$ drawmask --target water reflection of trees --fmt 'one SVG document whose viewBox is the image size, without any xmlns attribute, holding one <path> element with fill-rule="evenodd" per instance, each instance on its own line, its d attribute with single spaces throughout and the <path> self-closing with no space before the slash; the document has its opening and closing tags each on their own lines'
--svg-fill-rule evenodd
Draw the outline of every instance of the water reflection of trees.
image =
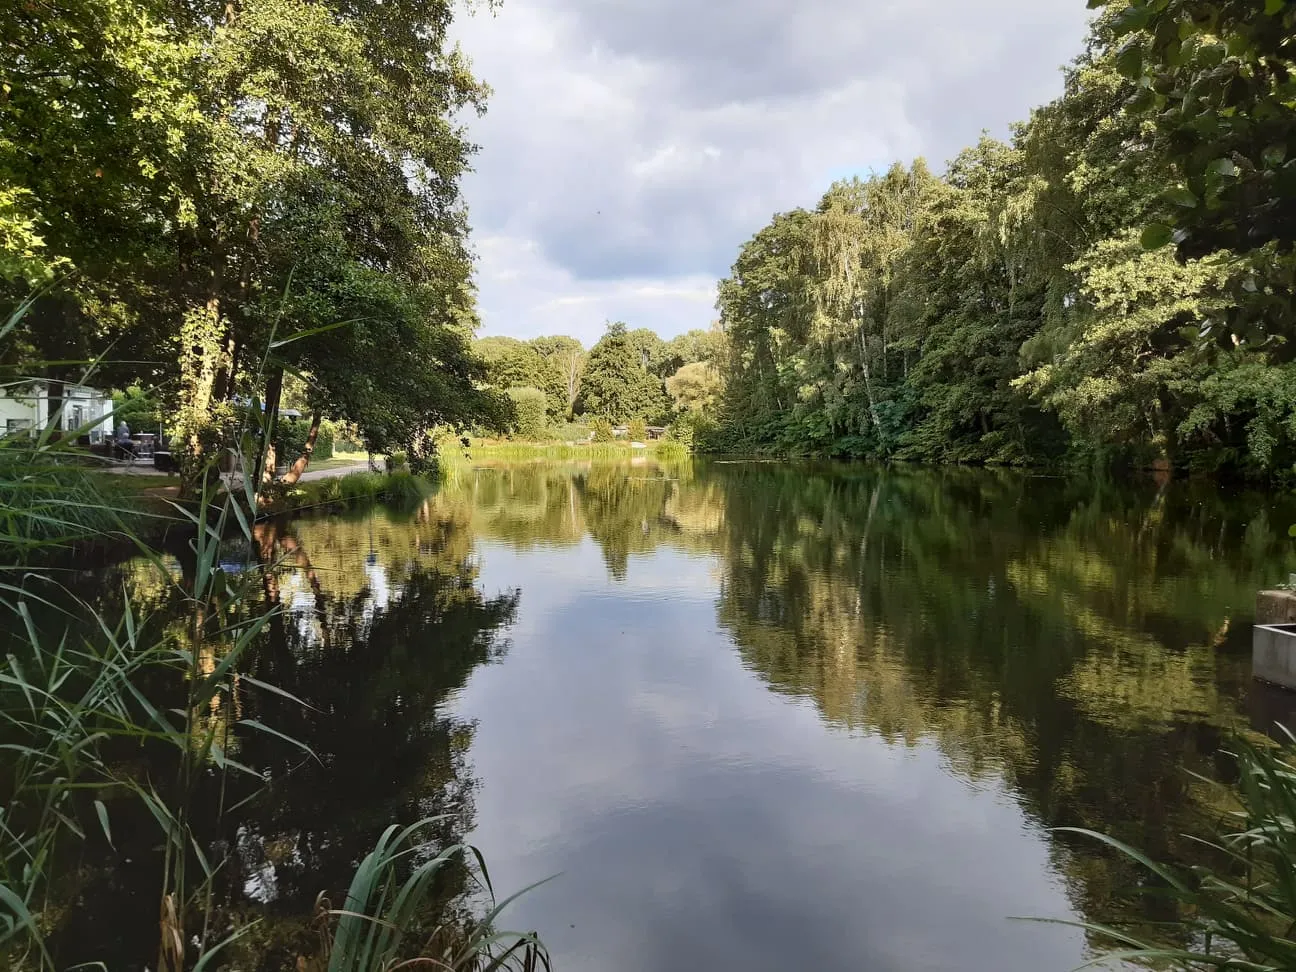
<svg viewBox="0 0 1296 972">
<path fill-rule="evenodd" d="M 522 546 L 595 540 L 614 579 L 626 576 L 632 556 L 663 544 L 716 554 L 720 566 L 719 621 L 731 634 L 745 664 L 777 691 L 812 698 L 828 723 L 907 745 L 933 744 L 962 776 L 1004 779 L 1040 823 L 1101 828 L 1164 857 L 1194 860 L 1200 851 L 1181 836 L 1220 811 L 1218 792 L 1193 781 L 1188 770 L 1216 775 L 1225 768 L 1215 753 L 1241 718 L 1241 700 L 1250 689 L 1247 627 L 1254 591 L 1296 566 L 1283 525 L 1296 519 L 1251 496 L 1227 501 L 1210 485 L 1081 483 L 984 470 L 793 466 L 774 464 L 696 464 L 677 468 L 532 466 L 468 472 L 434 501 L 479 534 Z M 1058 842 L 1054 853 L 1082 912 L 1109 920 L 1121 913 L 1141 875 L 1096 848 Z M 1143 905 L 1128 914 L 1161 919 L 1166 913 Z"/>
<path fill-rule="evenodd" d="M 247 776 L 210 770 L 199 791 L 195 831 L 205 841 L 207 858 L 219 865 L 215 923 L 231 927 L 265 917 L 223 955 L 241 968 L 286 969 L 317 950 L 319 929 L 312 921 L 318 894 L 344 892 L 358 863 L 387 824 L 444 815 L 431 832 L 441 846 L 457 842 L 473 827 L 476 782 L 468 754 L 476 726 L 452 715 L 444 703 L 476 667 L 498 658 L 506 648 L 500 633 L 516 616 L 518 591 L 485 597 L 479 587 L 472 532 L 455 518 L 463 509 L 426 505 L 410 513 L 377 509 L 358 516 L 262 522 L 255 527 L 253 545 L 232 546 L 222 558 L 226 570 L 259 578 L 263 598 L 246 609 L 276 611 L 241 670 L 306 702 L 308 708 L 242 680 L 198 720 L 216 726 L 226 754 L 265 777 L 265 787 Z M 114 806 L 114 834 L 122 863 L 88 869 L 84 894 L 100 904 L 69 921 L 65 954 L 109 959 L 113 967 L 137 967 L 156 950 L 155 900 L 155 830 Z M 111 625 L 119 590 L 130 589 L 141 622 L 216 663 L 228 647 L 216 642 L 191 645 L 181 591 L 143 560 L 97 570 L 86 589 Z M 442 917 L 464 915 L 479 904 L 465 894 L 465 873 L 447 874 L 438 891 Z M 315 759 L 276 735 L 254 730 L 243 720 L 255 720 L 309 748 Z M 182 548 L 167 562 L 176 576 L 188 569 Z"/>
<path fill-rule="evenodd" d="M 1249 675 L 1244 626 L 1257 585 L 1285 573 L 1293 558 L 1283 536 L 1266 521 L 1179 488 L 1098 489 L 1013 475 L 962 471 L 847 471 L 818 477 L 779 467 L 727 477 L 720 616 L 748 665 L 778 690 L 812 697 L 830 722 L 911 744 L 922 739 L 938 746 L 956 770 L 973 777 L 992 772 L 1011 782 L 1034 815 L 1046 824 L 1102 828 L 1162 856 L 1195 859 L 1199 848 L 1179 836 L 1219 810 L 1217 793 L 1192 781 L 1186 769 L 1214 775 L 1225 730 L 1239 722 L 1237 702 Z M 1091 916 L 1113 917 L 1113 898 L 1136 886 L 1140 877 L 1119 861 L 1086 847 L 1057 851 L 1080 907 Z"/>
<path fill-rule="evenodd" d="M 269 923 L 261 940 L 250 943 L 263 969 L 287 965 L 310 946 L 308 920 L 318 892 L 344 890 L 354 868 L 386 824 L 444 814 L 434 831 L 441 844 L 457 842 L 473 825 L 473 777 L 467 755 L 475 727 L 446 713 L 447 696 L 462 686 L 473 669 L 498 657 L 504 649 L 498 632 L 515 617 L 518 592 L 485 598 L 478 587 L 470 534 L 427 505 L 411 516 L 378 511 L 360 518 L 310 519 L 257 527 L 259 553 L 267 569 L 267 601 L 282 608 L 272 620 L 250 673 L 309 702 L 309 709 L 272 695 L 256 695 L 257 718 L 308 746 L 318 759 L 311 759 L 263 734 L 244 735 L 240 758 L 279 781 L 249 807 L 233 838 L 236 850 L 228 892 L 294 921 Z M 442 888 L 447 904 L 464 890 L 461 884 Z"/>
<path fill-rule="evenodd" d="M 574 545 L 588 536 L 600 546 L 611 577 L 624 580 L 630 556 L 651 551 L 664 542 L 679 542 L 687 529 L 678 518 L 689 514 L 687 504 L 681 504 L 681 497 L 695 495 L 693 488 L 682 488 L 681 472 L 687 479 L 688 463 L 671 464 L 587 463 L 565 464 L 542 463 L 479 468 L 458 472 L 431 501 L 432 508 L 461 522 L 470 522 L 474 535 L 505 541 L 521 550 L 542 545 Z"/>
<path fill-rule="evenodd" d="M 1160 856 L 1193 860 L 1199 849 L 1181 837 L 1219 810 L 1217 793 L 1191 779 L 1188 769 L 1214 776 L 1225 766 L 1214 754 L 1240 719 L 1250 687 L 1247 626 L 1254 590 L 1296 568 L 1284 526 L 1296 516 L 1189 484 L 1093 485 L 988 471 L 688 463 L 677 466 L 537 465 L 463 471 L 415 513 L 310 519 L 261 528 L 257 555 L 278 567 L 266 575 L 266 599 L 284 607 L 256 656 L 253 675 L 307 698 L 317 713 L 253 692 L 239 696 L 244 712 L 301 739 L 319 754 L 323 765 L 301 765 L 301 754 L 260 734 L 241 734 L 240 760 L 268 771 L 274 784 L 226 838 L 237 851 L 226 886 L 230 902 L 294 918 L 260 926 L 253 945 L 286 964 L 306 933 L 305 918 L 317 890 L 340 887 L 383 823 L 449 811 L 441 838 L 455 840 L 471 822 L 474 781 L 467 755 L 474 727 L 447 716 L 443 701 L 473 670 L 502 651 L 498 632 L 514 615 L 517 594 L 486 599 L 478 588 L 474 543 L 480 537 L 525 549 L 595 542 L 613 579 L 634 571 L 633 557 L 664 545 L 716 557 L 719 572 L 718 617 L 742 659 L 773 691 L 812 699 L 829 725 L 876 734 L 896 745 L 935 745 L 954 771 L 970 779 L 1002 779 L 1038 822 L 1105 829 Z M 1096 848 L 1056 842 L 1055 857 L 1081 910 L 1093 918 L 1115 919 L 1140 875 Z M 166 590 L 153 588 L 150 596 L 165 614 Z"/>
</svg>

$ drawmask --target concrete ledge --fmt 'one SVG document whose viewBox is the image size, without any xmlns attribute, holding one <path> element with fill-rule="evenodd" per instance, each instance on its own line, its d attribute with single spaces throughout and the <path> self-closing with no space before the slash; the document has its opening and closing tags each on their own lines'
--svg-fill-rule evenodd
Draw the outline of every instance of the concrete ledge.
<svg viewBox="0 0 1296 972">
<path fill-rule="evenodd" d="M 1296 689 L 1296 624 L 1257 624 L 1253 630 L 1253 677 L 1289 689 Z"/>
<path fill-rule="evenodd" d="M 1256 613 L 1255 624 L 1260 625 L 1284 624 L 1296 622 L 1296 591 L 1284 590 L 1268 590 L 1259 592 L 1256 601 Z"/>
</svg>

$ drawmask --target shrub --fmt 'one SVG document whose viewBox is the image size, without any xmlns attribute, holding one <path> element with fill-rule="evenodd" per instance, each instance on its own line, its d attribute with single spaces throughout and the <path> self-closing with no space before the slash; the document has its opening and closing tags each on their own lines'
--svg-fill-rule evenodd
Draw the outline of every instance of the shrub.
<svg viewBox="0 0 1296 972">
<path fill-rule="evenodd" d="M 158 431 L 162 422 L 162 411 L 161 404 L 153 394 L 136 385 L 132 385 L 123 392 L 117 392 L 112 395 L 113 413 L 112 428 L 105 426 L 105 433 L 111 435 L 120 422 L 125 421 L 133 432 Z"/>
<path fill-rule="evenodd" d="M 703 414 L 695 412 L 688 412 L 680 415 L 672 422 L 668 430 L 668 437 L 698 453 L 720 453 L 736 451 L 732 442 L 725 441 L 720 427 L 712 420 Z"/>
<path fill-rule="evenodd" d="M 547 400 L 544 392 L 538 389 L 526 387 L 508 389 L 507 394 L 514 404 L 515 414 L 514 430 L 516 438 L 533 441 L 542 440 L 546 437 L 548 429 L 547 414 Z"/>
<path fill-rule="evenodd" d="M 589 440 L 590 428 L 586 425 L 567 422 L 552 426 L 549 433 L 551 438 L 566 443 L 583 443 Z"/>
<path fill-rule="evenodd" d="M 387 473 L 391 473 L 399 470 L 408 468 L 408 454 L 402 450 L 397 450 L 388 454 L 385 461 Z"/>
<path fill-rule="evenodd" d="M 695 413 L 684 413 L 676 418 L 669 426 L 667 432 L 668 439 L 691 449 L 695 439 Z"/>
<path fill-rule="evenodd" d="M 346 475 L 337 480 L 337 497 L 343 503 L 349 505 L 359 500 L 374 497 L 379 493 L 384 478 L 382 474 L 370 472 L 354 472 Z"/>
<path fill-rule="evenodd" d="M 412 505 L 422 502 L 429 492 L 429 485 L 426 480 L 408 471 L 400 470 L 389 474 L 381 481 L 379 495 L 385 501 L 403 505 Z"/>
<path fill-rule="evenodd" d="M 337 424 L 327 419 L 322 421 L 317 437 L 312 459 L 318 461 L 333 458 L 337 434 Z"/>
<path fill-rule="evenodd" d="M 292 462 L 304 451 L 310 428 L 310 422 L 301 419 L 281 418 L 276 425 L 274 441 L 277 459 L 281 462 Z M 332 458 L 334 447 L 334 438 L 336 427 L 331 421 L 322 421 L 316 439 L 312 460 L 324 460 Z"/>
<path fill-rule="evenodd" d="M 635 418 L 628 425 L 628 438 L 633 442 L 646 442 L 647 438 L 647 423 L 641 418 Z"/>
<path fill-rule="evenodd" d="M 593 433 L 593 441 L 597 443 L 610 443 L 615 441 L 615 437 L 612 426 L 609 420 L 600 417 L 595 419 L 591 422 L 590 427 Z"/>
</svg>

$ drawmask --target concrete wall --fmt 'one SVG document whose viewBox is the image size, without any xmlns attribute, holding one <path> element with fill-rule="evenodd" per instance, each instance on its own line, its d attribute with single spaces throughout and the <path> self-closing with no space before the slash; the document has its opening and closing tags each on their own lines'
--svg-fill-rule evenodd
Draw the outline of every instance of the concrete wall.
<svg viewBox="0 0 1296 972">
<path fill-rule="evenodd" d="M 13 388 L 0 393 L 0 434 L 4 434 L 11 430 L 26 427 L 36 427 L 39 423 L 38 405 L 33 392 L 25 389 Z"/>
<path fill-rule="evenodd" d="M 1296 690 L 1296 624 L 1281 624 L 1269 625 L 1259 624 L 1253 628 L 1253 676 L 1266 682 Z"/>
</svg>

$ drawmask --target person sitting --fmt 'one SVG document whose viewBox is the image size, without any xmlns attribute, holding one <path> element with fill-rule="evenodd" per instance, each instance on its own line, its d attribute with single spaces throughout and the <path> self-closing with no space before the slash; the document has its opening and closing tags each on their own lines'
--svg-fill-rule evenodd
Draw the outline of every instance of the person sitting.
<svg viewBox="0 0 1296 972">
<path fill-rule="evenodd" d="M 116 442 L 119 454 L 119 458 L 133 460 L 136 458 L 134 444 L 131 438 L 131 432 L 127 423 L 124 420 L 119 423 L 116 433 Z"/>
</svg>

